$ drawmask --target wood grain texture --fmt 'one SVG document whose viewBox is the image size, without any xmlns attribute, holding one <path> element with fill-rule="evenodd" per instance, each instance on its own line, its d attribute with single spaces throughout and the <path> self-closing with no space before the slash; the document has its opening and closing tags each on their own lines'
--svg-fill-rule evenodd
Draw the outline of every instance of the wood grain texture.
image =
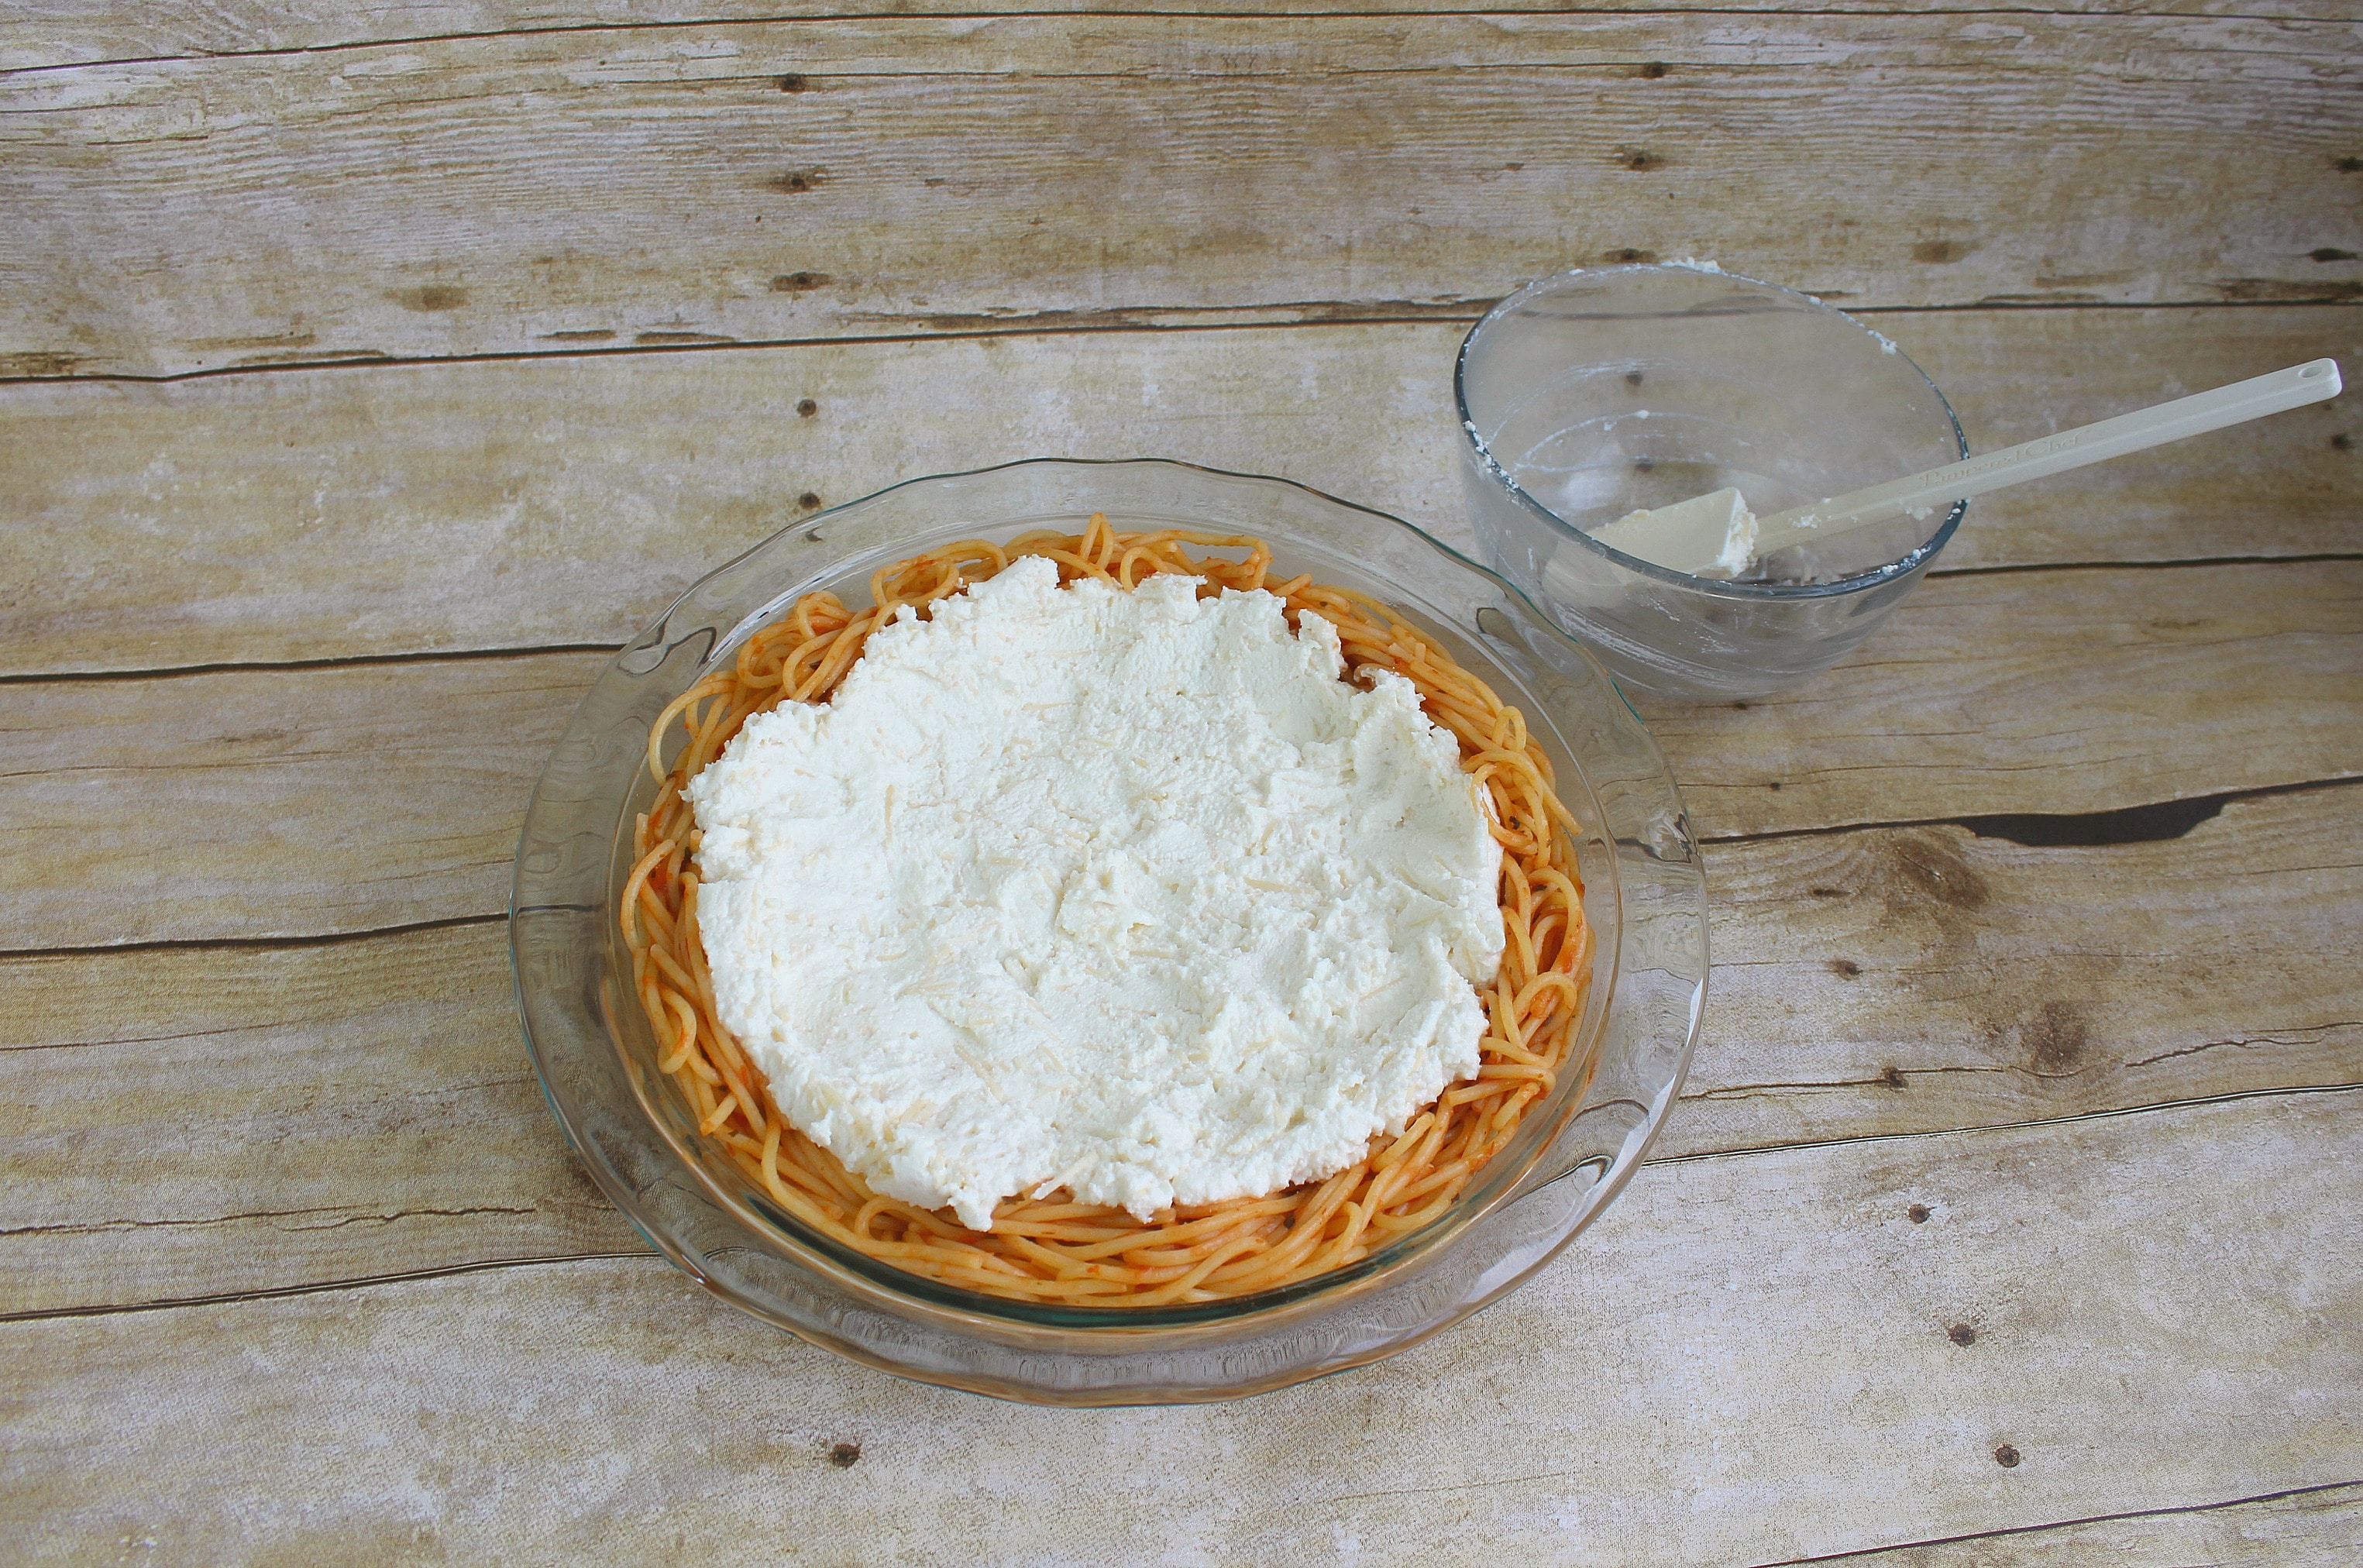
<svg viewBox="0 0 2363 1568">
<path fill-rule="evenodd" d="M 1657 1148 L 1660 1157 L 1960 1129 L 2271 1090 L 2363 1084 L 2363 977 L 2347 959 L 2363 940 L 2363 789 L 2325 789 L 2232 806 L 2178 841 L 2030 849 L 1955 829 L 1876 830 L 1717 847 L 1710 862 L 1715 905 L 1709 1018 L 1684 1098 Z M 641 1244 L 578 1172 L 535 1087 L 516 1035 L 504 924 L 489 923 L 325 944 L 0 959 L 0 1130 L 10 1178 L 0 1191 L 0 1315 L 123 1307 L 590 1252 L 635 1252 Z"/>
<path fill-rule="evenodd" d="M 1839 1554 L 1883 1568 L 2349 1562 L 2363 1545 L 2363 1231 L 2349 1190 L 2363 1144 L 2363 488 L 2354 399 L 1980 504 L 1934 581 L 1846 668 L 1749 708 L 1651 708 L 1708 846 L 1718 971 L 1690 1093 L 1632 1190 L 1543 1277 L 1451 1334 L 1384 1365 L 1229 1407 L 1063 1413 L 1009 1407 L 880 1378 L 727 1311 L 651 1255 L 566 1152 L 517 1045 L 499 911 L 530 781 L 600 657 L 691 578 L 784 523 L 908 474 L 1027 455 L 1160 453 L 1302 478 L 1463 539 L 1446 377 L 1466 321 L 1523 278 L 1605 257 L 1704 255 L 1869 309 L 1953 397 L 1980 450 L 2320 353 L 2363 357 L 2363 32 L 2351 0 L 2082 0 L 1967 12 L 1929 0 L 1609 1 L 1581 15 L 1386 14 L 1410 0 L 1208 0 L 1182 17 L 1039 6 L 588 0 L 29 0 L 0 41 L 0 1515 L 28 1561 L 1762 1563 Z"/>
<path fill-rule="evenodd" d="M 496 912 L 505 906 L 516 836 L 548 750 L 605 656 L 553 653 L 348 667 L 0 684 L 0 731 L 8 747 L 0 806 L 0 951 L 204 939 L 311 937 Z M 1711 837 L 1996 813 L 2081 813 L 2363 773 L 2363 562 L 2046 573 L 1932 580 L 1858 657 L 1801 689 L 1738 711 L 1657 706 L 1647 709 L 1701 831 Z"/>
<path fill-rule="evenodd" d="M 872 18 L 449 39 L 295 55 L 93 65 L 0 76 L 0 199 L 15 218 L 0 268 L 0 374 L 173 373 L 235 364 L 545 350 L 580 345 L 782 339 L 1055 326 L 1463 316 L 1529 277 L 1611 255 L 1702 255 L 1855 305 L 2357 299 L 2363 217 L 2363 27 L 2346 22 L 2002 14 L 1978 18 L 1838 16 Z"/>
<path fill-rule="evenodd" d="M 30 1561 L 84 1561 L 136 1543 L 160 1559 L 412 1560 L 594 1555 L 603 1561 L 1048 1562 L 1156 1560 L 1183 1542 L 1197 1561 L 1432 1562 L 1440 1555 L 1503 1563 L 1742 1563 L 2347 1481 L 2363 1462 L 2350 1391 L 2363 1376 L 2363 1339 L 2331 1330 L 2363 1313 L 2363 1247 L 2342 1173 L 2363 1151 L 2353 1093 L 2268 1098 L 2072 1124 L 1656 1165 L 1538 1280 L 1464 1326 L 1391 1362 L 1234 1406 L 1078 1412 L 1024 1409 L 898 1382 L 841 1362 L 710 1303 L 655 1259 L 562 1263 L 258 1302 L 0 1325 L 0 1494 L 12 1518 L 36 1521 Z"/>
<path fill-rule="evenodd" d="M 0 1198 L 0 1315 L 185 1300 L 509 1260 L 645 1251 L 645 1245 L 582 1172 L 553 1123 L 519 1041 L 503 923 L 287 950 L 234 949 L 0 959 L 0 1136 L 9 1176 Z"/>
<path fill-rule="evenodd" d="M 1954 827 L 1884 829 L 1714 846 L 1708 855 L 1714 960 L 1703 1042 L 1660 1152 L 1710 1151 L 1880 1133 L 2005 1123 L 2286 1086 L 2363 1083 L 2363 788 L 2346 786 L 2233 803 L 2179 839 L 2104 846 L 2031 848 Z"/>
<path fill-rule="evenodd" d="M 380 0 L 328 6 L 300 0 L 25 0 L 11 8 L 16 26 L 0 39 L 0 70 L 134 60 L 329 49 L 366 43 L 398 43 L 466 35 L 608 27 L 634 28 L 806 17 L 823 20 L 849 16 L 1151 14 L 1182 8 L 1153 0 L 1033 0 L 988 6 L 974 0 L 890 0 L 871 5 L 832 0 L 682 0 L 656 6 L 627 0 L 577 0 L 576 4 L 506 3 L 493 0 Z M 2047 4 L 1989 7 L 2037 14 L 2237 16 L 2347 20 L 2341 0 L 2049 0 Z M 1887 15 L 1952 9 L 1947 0 L 1759 0 L 1742 7 L 1720 0 L 1613 0 L 1586 9 L 1652 13 L 1698 10 L 1761 12 L 1804 11 Z M 1189 0 L 1189 14 L 1260 16 L 1432 12 L 1450 9 L 1415 0 Z M 1527 5 L 1464 7 L 1475 15 L 1548 9 Z"/>
<path fill-rule="evenodd" d="M 797 517 L 910 476 L 1031 456 L 1163 456 L 1291 477 L 1402 516 L 1473 551 L 1459 485 L 1450 378 L 1459 325 L 1394 324 L 1163 333 L 1091 333 L 242 375 L 162 386 L 98 384 L 0 386 L 0 490 L 25 526 L 0 530 L 0 674 L 45 673 L 623 641 L 699 574 Z M 2349 397 L 1979 501 L 1939 568 L 2363 552 L 2363 401 Z M 2363 311 L 2293 308 L 1891 313 L 1878 319 L 1950 395 L 1980 451 L 2328 352 L 2363 364 Z"/>
<path fill-rule="evenodd" d="M 0 688 L 0 730 L 9 752 L 0 788 L 0 890 L 15 907 L 0 927 L 0 951 L 158 940 L 323 935 L 504 910 L 516 844 L 532 787 L 566 718 L 605 655 L 579 655 Z"/>
</svg>

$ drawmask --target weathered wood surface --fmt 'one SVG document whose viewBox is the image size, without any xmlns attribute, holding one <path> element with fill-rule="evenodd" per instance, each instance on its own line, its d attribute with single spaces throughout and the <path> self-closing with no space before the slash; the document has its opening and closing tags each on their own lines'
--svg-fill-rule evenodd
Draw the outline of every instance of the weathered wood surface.
<svg viewBox="0 0 2363 1568">
<path fill-rule="evenodd" d="M 1682 1563 L 1757 1562 L 2351 1483 L 2363 1469 L 2352 1390 L 2363 1377 L 2363 1340 L 2324 1329 L 2363 1312 L 2363 1244 L 2345 1177 L 2363 1150 L 2353 1091 L 2276 1096 L 2124 1118 L 1660 1164 L 1538 1280 L 1451 1334 L 1383 1365 L 1233 1406 L 1074 1413 L 1019 1408 L 893 1381 L 749 1324 L 654 1259 L 569 1262 L 265 1300 L 0 1325 L 6 1514 L 48 1527 L 17 1545 L 30 1561 L 549 1559 L 953 1562 L 1163 1560 Z M 2354 1535 L 2348 1508 L 2291 1529 L 2303 1550 Z M 2182 1562 L 2171 1535 L 2124 1560 Z"/>
<path fill-rule="evenodd" d="M 562 726 L 605 655 L 571 654 L 306 671 L 184 676 L 149 681 L 0 685 L 0 727 L 9 759 L 0 780 L 0 894 L 17 906 L 0 923 L 0 951 L 176 940 L 301 936 L 361 930 L 505 909 L 517 834 L 534 783 Z"/>
<path fill-rule="evenodd" d="M 2363 562 L 2340 562 L 1955 577 L 1925 584 L 1897 617 L 1847 662 L 1805 685 L 1743 705 L 1643 704 L 1642 711 L 1673 764 L 1694 820 L 1708 836 L 1784 831 L 1799 827 L 2029 812 L 2080 813 L 2363 773 Z"/>
<path fill-rule="evenodd" d="M 2329 788 L 2232 805 L 2178 840 L 2033 849 L 1954 828 L 1871 829 L 1715 847 L 1713 1006 L 1685 1097 L 1658 1149 L 1661 1158 L 2017 1122 L 2272 1090 L 2363 1085 L 2363 972 L 2348 960 L 2363 934 L 2363 788 Z M 638 1252 L 640 1243 L 579 1173 L 550 1121 L 516 1037 L 503 923 L 488 922 L 327 944 L 0 958 L 0 1146 L 10 1150 L 12 1180 L 0 1193 L 0 1316 L 138 1306 L 590 1252 Z"/>
<path fill-rule="evenodd" d="M 564 1153 L 516 1045 L 498 914 L 529 782 L 600 656 L 687 581 L 785 521 L 912 473 L 1039 453 L 1170 456 L 1298 477 L 1464 539 L 1448 410 L 1450 349 L 1481 306 L 1525 276 L 1625 252 L 1706 255 L 1869 308 L 1952 396 L 1980 450 L 2324 352 L 2363 362 L 2362 28 L 2344 0 L 2095 0 L 1962 15 L 1917 1 L 1467 16 L 1214 0 L 1184 17 L 959 7 L 509 1 L 34 0 L 1 44 L 0 94 L 0 1515 L 33 1560 L 776 1559 L 1758 1562 L 1843 1552 L 1879 1565 L 2351 1562 L 2363 1549 L 2363 1243 L 2347 1178 L 2363 1147 L 2363 428 L 2351 400 L 1980 504 L 1936 579 L 1841 671 L 1748 708 L 1649 707 L 1709 847 L 1717 974 L 1691 1090 L 1635 1189 L 1533 1287 L 1399 1361 L 1236 1407 L 1076 1414 L 1015 1409 L 890 1382 L 730 1315 L 649 1255 Z M 525 359 L 289 370 L 323 358 Z M 247 369 L 179 383 L 40 379 Z"/>
<path fill-rule="evenodd" d="M 1993 14 L 1981 17 L 1673 16 L 872 18 L 455 39 L 286 55 L 100 64 L 0 75 L 0 195 L 13 241 L 0 258 L 0 374 L 176 373 L 226 365 L 1071 326 L 1463 316 L 1528 277 L 1606 255 L 1703 255 L 1862 306 L 2077 301 L 2350 300 L 2363 296 L 2363 28 L 2346 21 Z"/>
<path fill-rule="evenodd" d="M 2232 802 L 2180 838 L 2102 846 L 2031 847 L 1948 826 L 1845 832 L 1712 846 L 1707 863 L 1714 906 L 1710 1020 L 1666 1150 L 1706 1151 L 1870 1134 L 2016 1122 L 2278 1087 L 2363 1083 L 2363 786 Z"/>
<path fill-rule="evenodd" d="M 0 959 L 0 1134 L 11 1173 L 0 1211 L 0 1316 L 185 1300 L 504 1261 L 647 1250 L 582 1171 L 556 1129 L 519 1040 L 502 921 L 324 945 Z"/>
<path fill-rule="evenodd" d="M 623 641 L 695 577 L 795 517 L 915 475 L 1029 456 L 1165 456 L 1293 478 L 1398 514 L 1473 550 L 1457 478 L 1450 376 L 1459 325 L 1392 324 L 1177 333 L 1094 333 L 242 375 L 161 386 L 106 384 L 0 385 L 0 491 L 23 526 L 0 530 L 0 674 L 50 673 Z M 1943 570 L 2069 562 L 2161 562 L 2363 551 L 2363 406 L 2351 397 L 1981 500 L 1939 562 Z M 1884 315 L 1880 321 L 1949 394 L 1980 451 L 2325 353 L 2363 365 L 2363 311 L 2269 306 L 2234 310 L 1959 311 Z"/>
<path fill-rule="evenodd" d="M 1149 0 L 1032 0 L 997 5 L 971 0 L 890 0 L 871 5 L 836 0 L 673 0 L 660 6 L 623 0 L 579 0 L 574 4 L 501 4 L 494 0 L 372 0 L 327 7 L 270 0 L 26 0 L 11 8 L 15 28 L 0 37 L 0 71 L 101 61 L 312 50 L 516 31 L 689 25 L 870 15 L 891 16 L 1096 13 L 1156 15 L 1161 7 Z M 2050 0 L 2046 5 L 2002 8 L 2058 14 L 2229 15 L 2330 20 L 2350 19 L 2341 0 Z M 1585 7 L 1593 11 L 1844 12 L 1881 15 L 1952 9 L 1949 0 L 1756 0 L 1743 7 L 1718 0 L 1610 0 Z M 1190 0 L 1188 14 L 1244 16 L 1449 12 L 1454 8 L 1412 0 Z M 1473 15 L 1546 9 L 1537 6 L 1462 6 Z"/>
<path fill-rule="evenodd" d="M 0 951 L 216 938 L 307 938 L 503 909 L 516 832 L 545 754 L 605 656 L 591 652 L 0 685 L 0 724 L 10 759 L 0 782 Z M 2363 761 L 2363 561 L 2180 569 L 2014 573 L 1933 580 L 1855 660 L 1798 690 L 1738 710 L 1665 705 L 1647 708 L 1703 833 L 1720 836 L 2000 813 L 2077 814 L 2356 775 Z"/>
</svg>

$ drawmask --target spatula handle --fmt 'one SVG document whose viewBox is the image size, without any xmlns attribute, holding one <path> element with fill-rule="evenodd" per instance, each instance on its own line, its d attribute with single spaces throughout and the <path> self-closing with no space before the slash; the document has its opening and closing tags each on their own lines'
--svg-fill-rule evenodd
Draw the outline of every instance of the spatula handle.
<svg viewBox="0 0 2363 1568">
<path fill-rule="evenodd" d="M 1760 518 L 1755 550 L 1759 557 L 1790 546 L 1912 514 L 1917 515 L 2000 488 L 2227 427 L 2336 395 L 2343 384 L 2336 362 L 2324 358 L 1903 478 Z"/>
</svg>

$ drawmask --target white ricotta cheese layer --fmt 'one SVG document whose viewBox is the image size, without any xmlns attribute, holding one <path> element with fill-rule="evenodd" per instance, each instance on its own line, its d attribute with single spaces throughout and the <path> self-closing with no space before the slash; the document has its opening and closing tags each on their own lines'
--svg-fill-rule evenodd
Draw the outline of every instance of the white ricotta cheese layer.
<svg viewBox="0 0 2363 1568">
<path fill-rule="evenodd" d="M 1155 575 L 1131 593 L 1086 580 L 1061 589 L 1051 562 L 1025 557 L 983 584 L 881 629 L 827 705 L 787 704 L 752 719 L 686 791 L 703 834 L 698 911 L 721 1018 L 756 1057 L 785 1117 L 881 1191 L 987 1229 L 999 1198 L 1055 1184 L 1146 1218 L 1170 1204 L 1264 1195 L 1340 1170 L 1478 1063 L 1484 1019 L 1472 982 L 1490 983 L 1504 945 L 1496 888 L 1501 855 L 1453 738 L 1426 717 L 1408 680 L 1382 673 L 1367 693 L 1345 683 L 1337 630 L 1310 614 L 1292 634 L 1278 598 L 1257 591 L 1198 599 L 1195 579 Z"/>
</svg>

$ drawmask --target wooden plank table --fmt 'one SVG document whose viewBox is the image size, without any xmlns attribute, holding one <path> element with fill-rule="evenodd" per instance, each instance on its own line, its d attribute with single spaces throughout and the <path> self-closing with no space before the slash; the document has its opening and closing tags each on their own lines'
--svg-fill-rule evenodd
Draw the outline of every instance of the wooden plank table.
<svg viewBox="0 0 2363 1568">
<path fill-rule="evenodd" d="M 1708 843 L 1716 962 L 1697 1067 L 1652 1165 L 1559 1262 L 1482 1316 L 1392 1362 L 1226 1407 L 1072 1412 L 1005 1406 L 864 1372 L 720 1307 L 650 1253 L 575 1167 L 516 1041 L 502 926 L 511 845 L 546 748 L 605 655 L 693 577 L 783 524 L 905 475 L 1033 455 L 1166 455 L 1304 479 L 1467 542 L 1451 472 L 1450 352 L 1469 320 L 1522 279 L 1588 261 L 1703 255 L 1870 313 L 1950 394 L 1978 450 L 2325 352 L 2363 363 L 2363 33 L 2349 0 L 2073 0 L 2038 8 L 1621 0 L 1583 12 L 1224 0 L 1190 8 L 475 0 L 345 5 L 30 0 L 0 30 L 0 1516 L 22 1561 L 1769 1563 L 2350 1563 L 2363 1555 L 2363 401 L 2346 399 L 1983 502 L 1916 597 L 1852 661 L 1796 692 L 1745 706 L 1645 705 Z"/>
</svg>

